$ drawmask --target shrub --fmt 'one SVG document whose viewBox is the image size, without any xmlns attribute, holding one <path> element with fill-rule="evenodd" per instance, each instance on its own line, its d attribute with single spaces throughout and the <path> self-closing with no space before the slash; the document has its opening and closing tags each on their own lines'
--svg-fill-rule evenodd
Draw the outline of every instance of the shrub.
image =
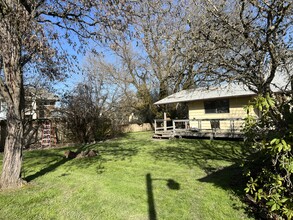
<svg viewBox="0 0 293 220">
<path fill-rule="evenodd" d="M 245 189 L 246 193 L 252 195 L 258 204 L 266 208 L 269 216 L 277 216 L 280 218 L 293 219 L 293 175 L 293 162 L 292 151 L 293 135 L 292 131 L 293 125 L 293 121 L 292 110 L 293 106 L 292 99 L 285 95 L 272 96 L 267 95 L 265 96 L 258 96 L 248 107 L 249 109 L 254 108 L 260 111 L 260 118 L 256 119 L 251 116 L 247 117 L 245 130 L 246 136 L 246 145 L 250 153 L 244 162 L 245 175 L 248 177 L 247 186 Z"/>
</svg>

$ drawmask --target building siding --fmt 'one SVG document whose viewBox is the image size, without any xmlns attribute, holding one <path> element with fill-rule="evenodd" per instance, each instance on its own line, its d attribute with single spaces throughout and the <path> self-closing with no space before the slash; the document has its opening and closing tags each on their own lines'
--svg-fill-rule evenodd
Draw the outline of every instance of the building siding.
<svg viewBox="0 0 293 220">
<path fill-rule="evenodd" d="M 248 115 L 244 108 L 249 102 L 252 98 L 252 96 L 244 96 L 242 97 L 237 97 L 229 98 L 229 113 L 205 113 L 204 102 L 204 100 L 195 101 L 191 102 L 188 103 L 189 113 L 189 118 L 190 120 L 195 119 L 195 120 L 200 119 L 219 119 L 240 118 L 244 118 Z M 223 129 L 230 129 L 230 121 L 226 120 L 228 121 L 220 121 L 220 128 Z M 201 128 L 204 129 L 211 129 L 210 121 L 202 121 L 201 124 Z M 236 121 L 235 120 L 234 125 L 236 129 L 241 129 L 242 124 L 243 126 L 243 121 Z M 193 122 L 191 120 L 190 125 L 192 127 L 198 127 L 198 123 L 197 121 Z M 249 113 L 252 115 L 257 117 L 257 113 L 254 111 Z"/>
</svg>

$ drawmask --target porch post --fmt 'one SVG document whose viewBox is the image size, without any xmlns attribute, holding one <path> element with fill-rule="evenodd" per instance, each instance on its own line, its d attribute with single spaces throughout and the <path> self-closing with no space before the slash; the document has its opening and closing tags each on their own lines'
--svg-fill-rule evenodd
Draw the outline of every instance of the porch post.
<svg viewBox="0 0 293 220">
<path fill-rule="evenodd" d="M 175 121 L 173 119 L 172 123 L 173 127 L 173 133 L 175 133 L 175 129 L 176 129 L 175 125 Z"/>
<path fill-rule="evenodd" d="M 164 113 L 164 124 L 163 122 L 164 126 L 164 131 L 167 131 L 167 115 L 165 111 Z"/>
</svg>

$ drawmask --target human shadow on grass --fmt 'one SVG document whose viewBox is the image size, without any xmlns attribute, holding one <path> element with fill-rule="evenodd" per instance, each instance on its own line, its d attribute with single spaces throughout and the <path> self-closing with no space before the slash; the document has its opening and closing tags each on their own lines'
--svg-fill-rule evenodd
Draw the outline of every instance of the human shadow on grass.
<svg viewBox="0 0 293 220">
<path fill-rule="evenodd" d="M 153 190 L 153 181 L 161 181 L 166 182 L 166 184 L 170 190 L 179 190 L 180 188 L 180 184 L 174 180 L 172 179 L 156 178 L 152 178 L 150 173 L 146 174 L 146 186 L 147 196 L 148 208 L 149 220 L 157 220 L 157 214 L 155 204 L 155 200 Z"/>
</svg>

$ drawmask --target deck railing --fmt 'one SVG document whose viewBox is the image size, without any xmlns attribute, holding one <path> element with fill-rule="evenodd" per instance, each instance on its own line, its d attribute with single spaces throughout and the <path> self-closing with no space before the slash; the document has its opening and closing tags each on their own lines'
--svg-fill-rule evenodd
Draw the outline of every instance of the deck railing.
<svg viewBox="0 0 293 220">
<path fill-rule="evenodd" d="M 154 121 L 154 125 L 155 133 L 157 133 L 159 131 L 168 131 L 173 130 L 173 126 L 171 125 L 169 125 L 171 121 L 172 124 L 172 120 L 170 119 L 165 120 L 163 119 L 155 119 Z"/>
<path fill-rule="evenodd" d="M 216 118 L 214 119 L 180 119 L 170 120 L 158 119 L 154 120 L 154 123 L 155 133 L 164 132 L 170 132 L 172 131 L 173 133 L 183 131 L 195 131 L 193 132 L 210 131 L 214 132 L 221 131 L 229 132 L 233 133 L 236 132 L 240 132 L 243 127 L 244 123 L 244 119 L 242 118 Z M 224 125 L 223 127 L 223 122 L 229 122 Z M 206 123 L 206 122 L 210 122 L 211 123 Z"/>
</svg>

